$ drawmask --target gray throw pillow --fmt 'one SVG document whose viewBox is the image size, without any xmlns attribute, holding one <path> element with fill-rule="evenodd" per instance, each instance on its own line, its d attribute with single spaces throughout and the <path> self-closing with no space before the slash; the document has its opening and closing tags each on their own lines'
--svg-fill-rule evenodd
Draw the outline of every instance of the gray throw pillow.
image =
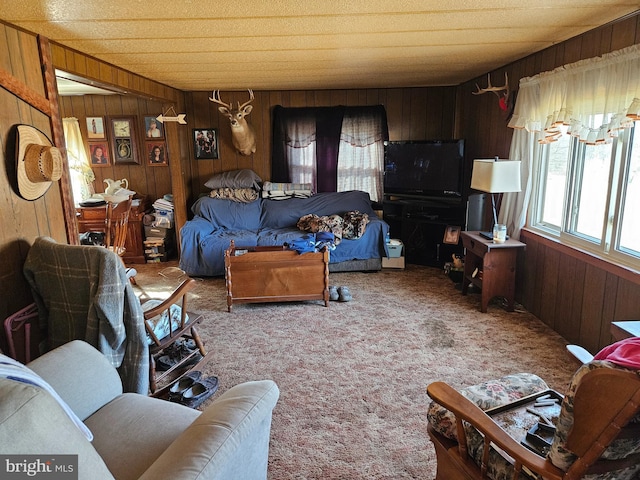
<svg viewBox="0 0 640 480">
<path fill-rule="evenodd" d="M 210 178 L 205 184 L 205 186 L 211 189 L 226 188 L 253 188 L 260 191 L 261 178 L 251 169 L 242 169 L 240 170 L 228 171 L 217 174 Z"/>
</svg>

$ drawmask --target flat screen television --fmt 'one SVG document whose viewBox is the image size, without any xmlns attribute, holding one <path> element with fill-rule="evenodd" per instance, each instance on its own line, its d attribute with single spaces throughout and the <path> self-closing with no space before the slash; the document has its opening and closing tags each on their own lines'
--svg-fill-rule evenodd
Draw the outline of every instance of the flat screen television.
<svg viewBox="0 0 640 480">
<path fill-rule="evenodd" d="M 389 141 L 385 143 L 384 194 L 402 194 L 415 196 L 457 199 L 462 199 L 462 185 L 464 162 L 464 140 L 460 139 L 450 140 L 403 141 Z"/>
</svg>

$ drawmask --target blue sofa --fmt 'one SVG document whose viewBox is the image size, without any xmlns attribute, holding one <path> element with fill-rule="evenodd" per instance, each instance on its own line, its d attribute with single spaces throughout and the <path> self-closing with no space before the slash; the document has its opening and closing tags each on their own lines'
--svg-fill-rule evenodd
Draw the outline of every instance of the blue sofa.
<svg viewBox="0 0 640 480">
<path fill-rule="evenodd" d="M 320 193 L 307 198 L 295 198 L 276 200 L 261 198 L 249 203 L 236 202 L 231 200 L 202 197 L 195 202 L 192 208 L 194 218 L 185 223 L 180 232 L 180 268 L 191 276 L 215 276 L 224 275 L 224 252 L 233 240 L 237 246 L 270 246 L 283 245 L 306 234 L 295 225 L 301 217 L 308 214 L 326 216 L 354 211 L 368 214 L 369 220 L 364 235 L 357 240 L 343 239 L 330 254 L 330 272 L 381 270 L 381 258 L 387 255 L 385 237 L 389 229 L 388 224 L 379 218 L 372 207 L 368 193 L 360 191 L 348 191 L 335 193 Z"/>
</svg>

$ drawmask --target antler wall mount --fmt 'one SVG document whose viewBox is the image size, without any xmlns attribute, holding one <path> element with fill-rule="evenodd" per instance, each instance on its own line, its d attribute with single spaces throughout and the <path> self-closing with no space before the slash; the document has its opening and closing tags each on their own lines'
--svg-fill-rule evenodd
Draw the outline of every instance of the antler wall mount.
<svg viewBox="0 0 640 480">
<path fill-rule="evenodd" d="M 510 93 L 508 75 L 505 71 L 505 84 L 502 86 L 493 86 L 491 82 L 491 75 L 487 73 L 487 80 L 488 84 L 486 88 L 481 88 L 476 82 L 477 91 L 471 93 L 474 95 L 480 95 L 489 92 L 493 92 L 499 99 L 499 106 L 503 111 L 507 111 L 509 101 Z"/>
</svg>

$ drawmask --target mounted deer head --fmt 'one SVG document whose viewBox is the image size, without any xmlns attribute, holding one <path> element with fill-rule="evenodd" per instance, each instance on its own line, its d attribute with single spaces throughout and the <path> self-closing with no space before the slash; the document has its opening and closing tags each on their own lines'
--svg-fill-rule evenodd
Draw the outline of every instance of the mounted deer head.
<svg viewBox="0 0 640 480">
<path fill-rule="evenodd" d="M 256 142 L 254 128 L 246 121 L 245 116 L 249 115 L 253 108 L 250 104 L 254 99 L 253 91 L 249 89 L 250 99 L 241 105 L 237 101 L 237 108 L 234 108 L 231 103 L 225 103 L 221 100 L 219 90 L 213 91 L 213 98 L 209 98 L 210 101 L 221 105 L 218 109 L 221 113 L 228 117 L 230 121 L 233 147 L 242 155 L 249 155 L 256 152 Z"/>
<path fill-rule="evenodd" d="M 483 94 L 489 92 L 493 92 L 499 99 L 499 105 L 502 110 L 505 111 L 508 109 L 508 104 L 510 92 L 509 88 L 508 77 L 507 73 L 505 71 L 505 85 L 501 86 L 492 86 L 490 74 L 487 75 L 488 79 L 488 84 L 487 88 L 481 89 L 476 82 L 477 92 L 471 92 L 475 95 Z M 504 93 L 501 94 L 497 92 L 503 91 L 504 89 Z"/>
</svg>

